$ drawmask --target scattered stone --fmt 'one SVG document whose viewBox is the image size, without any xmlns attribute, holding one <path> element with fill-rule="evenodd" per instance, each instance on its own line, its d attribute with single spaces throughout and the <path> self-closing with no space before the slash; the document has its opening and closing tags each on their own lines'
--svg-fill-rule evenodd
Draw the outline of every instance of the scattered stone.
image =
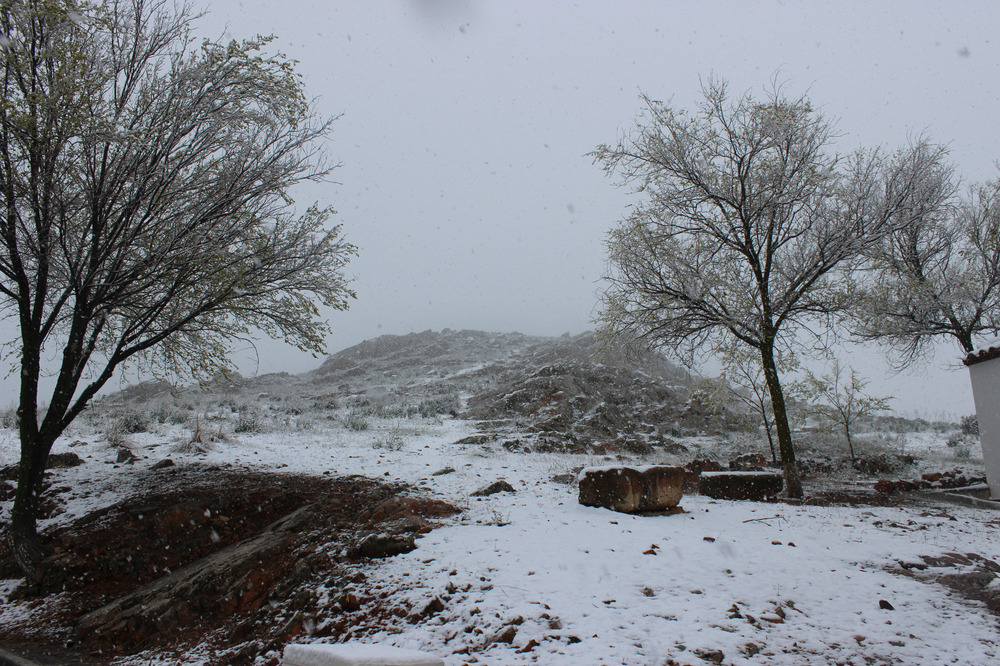
<svg viewBox="0 0 1000 666">
<path fill-rule="evenodd" d="M 457 470 L 451 467 L 446 467 L 432 473 L 432 476 L 439 476 L 453 473 Z"/>
<path fill-rule="evenodd" d="M 696 649 L 691 651 L 705 661 L 717 664 L 722 664 L 725 658 L 724 653 L 720 650 L 714 649 Z"/>
<path fill-rule="evenodd" d="M 512 644 L 517 632 L 517 627 L 513 625 L 510 625 L 494 636 L 492 643 L 501 643 Z"/>
<path fill-rule="evenodd" d="M 563 474 L 558 474 L 551 477 L 551 481 L 554 483 L 569 485 L 576 483 L 577 479 L 577 474 L 569 473 Z"/>
<path fill-rule="evenodd" d="M 132 464 L 138 459 L 136 455 L 130 450 L 125 448 L 120 448 L 117 455 L 116 459 L 116 463 L 123 464 Z"/>
<path fill-rule="evenodd" d="M 363 606 L 363 602 L 358 596 L 351 592 L 347 592 L 340 597 L 337 602 L 344 611 L 351 612 L 359 611 Z"/>
<path fill-rule="evenodd" d="M 595 467 L 582 470 L 579 477 L 579 503 L 586 506 L 604 507 L 615 511 L 627 513 L 663 511 L 676 507 L 682 495 L 684 470 L 678 467 L 652 466 L 643 468 L 621 467 Z"/>
<path fill-rule="evenodd" d="M 83 460 L 75 452 L 67 452 L 63 453 L 49 454 L 46 465 L 46 469 L 72 468 L 83 464 Z"/>
<path fill-rule="evenodd" d="M 420 620 L 425 619 L 442 612 L 446 607 L 441 597 L 435 596 L 419 612 L 412 615 L 411 618 L 411 622 L 416 622 Z"/>
<path fill-rule="evenodd" d="M 534 639 L 530 639 L 526 645 L 520 649 L 516 650 L 516 653 L 521 654 L 529 652 L 541 645 L 538 641 Z"/>
<path fill-rule="evenodd" d="M 472 496 L 477 497 L 483 497 L 493 495 L 502 492 L 516 492 L 514 488 L 505 480 L 499 480 L 472 493 Z"/>
<path fill-rule="evenodd" d="M 893 605 L 888 601 L 883 599 L 879 601 L 879 608 L 886 610 L 895 610 Z"/>
<path fill-rule="evenodd" d="M 761 501 L 769 497 L 776 496 L 783 488 L 783 478 L 781 474 L 770 472 L 704 472 L 701 474 L 700 489 L 701 493 L 715 499 L 732 500 L 746 500 Z"/>
<path fill-rule="evenodd" d="M 159 470 L 175 466 L 174 460 L 168 458 L 160 461 L 151 466 L 151 470 Z"/>
</svg>

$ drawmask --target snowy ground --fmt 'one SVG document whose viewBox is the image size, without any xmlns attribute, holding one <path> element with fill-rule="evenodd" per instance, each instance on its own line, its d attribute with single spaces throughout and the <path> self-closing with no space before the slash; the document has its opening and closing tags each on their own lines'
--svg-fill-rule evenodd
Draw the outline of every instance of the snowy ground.
<svg viewBox="0 0 1000 666">
<path fill-rule="evenodd" d="M 455 420 L 373 420 L 368 430 L 352 431 L 333 423 L 299 431 L 244 435 L 215 443 L 205 455 L 176 452 L 181 427 L 133 436 L 141 466 L 170 456 L 174 461 L 309 473 L 360 474 L 403 481 L 467 510 L 420 539 L 417 551 L 361 565 L 370 585 L 421 607 L 437 596 L 445 607 L 426 623 L 412 624 L 403 619 L 365 638 L 444 656 L 447 664 L 704 664 L 720 658 L 724 664 L 1000 664 L 1000 627 L 983 604 L 951 594 L 946 587 L 889 571 L 905 563 L 950 552 L 974 553 L 993 560 L 1000 559 L 996 536 L 1000 514 L 950 505 L 888 508 L 796 506 L 778 503 L 718 502 L 697 495 L 682 498 L 683 515 L 636 517 L 578 505 L 575 487 L 551 479 L 581 466 L 608 463 L 606 458 L 549 454 L 511 454 L 498 447 L 453 444 L 474 431 L 473 424 Z M 56 483 L 75 489 L 58 523 L 110 502 L 120 493 L 142 491 L 130 485 L 128 470 L 115 468 L 112 451 L 87 425 L 79 425 L 58 443 L 56 451 L 71 450 L 85 458 L 84 466 L 56 472 Z M 517 490 L 480 499 L 469 497 L 473 491 L 503 477 Z M 0 466 L 16 461 L 17 445 L 12 432 L 0 430 Z M 919 436 L 909 439 L 914 450 L 946 452 L 941 438 Z M 120 663 L 179 663 L 146 654 Z M 510 642 L 493 640 L 506 631 Z M 432 475 L 449 466 L 454 473 Z"/>
</svg>

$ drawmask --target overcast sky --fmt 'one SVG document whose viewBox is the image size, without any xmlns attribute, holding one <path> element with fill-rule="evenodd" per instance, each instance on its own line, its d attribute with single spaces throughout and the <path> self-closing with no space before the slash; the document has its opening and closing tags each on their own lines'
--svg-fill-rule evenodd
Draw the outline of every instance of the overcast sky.
<svg viewBox="0 0 1000 666">
<path fill-rule="evenodd" d="M 276 47 L 296 61 L 318 114 L 340 117 L 327 149 L 332 160 L 341 163 L 332 182 L 297 193 L 303 208 L 314 201 L 335 206 L 348 237 L 361 251 L 348 268 L 359 298 L 348 312 L 332 312 L 331 353 L 374 336 L 449 327 L 554 335 L 591 330 L 603 267 L 605 234 L 623 215 L 630 195 L 610 182 L 585 153 L 632 127 L 641 107 L 640 92 L 690 108 L 699 98 L 700 81 L 712 74 L 728 79 L 734 92 L 760 92 L 776 75 L 790 96 L 806 93 L 827 116 L 838 119 L 843 151 L 862 145 L 898 146 L 919 133 L 947 145 L 968 182 L 996 177 L 1000 135 L 993 124 L 1000 106 L 1000 46 L 993 34 L 1000 23 L 1000 2 L 944 2 L 616 1 L 302 0 L 192 0 L 208 14 L 195 25 L 197 34 L 227 39 L 274 33 Z M 965 414 L 974 411 L 967 371 L 956 365 L 957 347 L 947 342 L 933 361 L 898 376 L 887 376 L 877 354 L 852 352 L 843 358 L 873 378 L 878 391 L 897 395 L 896 408 L 906 414 Z M 245 374 L 313 369 L 320 362 L 281 344 L 261 342 L 258 363 L 242 352 L 241 369 Z M 2 385 L 11 403 L 17 390 L 10 376 Z"/>
<path fill-rule="evenodd" d="M 336 206 L 348 237 L 361 251 L 349 268 L 359 297 L 348 313 L 332 313 L 332 352 L 373 336 L 452 327 L 553 335 L 590 330 L 603 266 L 605 233 L 622 215 L 630 196 L 606 179 L 585 153 L 631 127 L 640 108 L 639 91 L 690 108 L 699 96 L 700 80 L 712 74 L 727 78 L 735 91 L 761 91 L 776 74 L 791 95 L 806 92 L 825 114 L 838 120 L 844 151 L 859 145 L 899 146 L 918 133 L 947 144 L 967 181 L 994 178 L 1000 135 L 992 124 L 1000 105 L 1000 46 L 993 34 L 1000 21 L 1000 2 L 710 2 L 579 2 L 416 0 L 344 1 L 199 0 L 209 13 L 198 25 L 206 35 L 238 38 L 273 33 L 281 50 L 297 61 L 318 112 L 339 116 L 328 151 L 341 164 L 334 183 L 299 193 L 303 204 L 316 200 Z M 973 412 L 967 371 L 954 365 L 958 349 L 948 343 L 930 364 L 886 380 L 873 355 L 848 357 L 876 379 L 879 390 L 897 395 L 897 409 L 928 414 Z M 246 371 L 305 370 L 316 366 L 313 359 L 263 343 L 259 367 L 244 364 Z"/>
</svg>

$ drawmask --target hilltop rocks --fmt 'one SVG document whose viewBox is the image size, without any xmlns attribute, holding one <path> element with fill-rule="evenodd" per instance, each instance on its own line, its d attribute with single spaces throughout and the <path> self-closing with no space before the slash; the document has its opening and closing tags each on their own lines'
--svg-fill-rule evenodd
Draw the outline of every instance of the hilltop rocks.
<svg viewBox="0 0 1000 666">
<path fill-rule="evenodd" d="M 685 471 L 680 467 L 651 466 L 642 468 L 624 467 L 595 467 L 582 470 L 579 477 L 579 503 L 588 506 L 602 507 L 625 513 L 664 511 L 676 507 L 681 497 Z"/>
</svg>

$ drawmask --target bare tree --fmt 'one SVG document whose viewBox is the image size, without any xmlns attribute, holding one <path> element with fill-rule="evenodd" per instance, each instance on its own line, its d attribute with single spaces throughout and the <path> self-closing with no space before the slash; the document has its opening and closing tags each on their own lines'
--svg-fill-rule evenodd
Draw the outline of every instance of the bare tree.
<svg viewBox="0 0 1000 666">
<path fill-rule="evenodd" d="M 920 223 L 900 229 L 868 250 L 866 270 L 860 271 L 851 328 L 861 339 L 881 341 L 890 347 L 892 363 L 900 368 L 932 350 L 932 341 L 942 336 L 952 336 L 966 354 L 975 350 L 974 336 L 1000 334 L 1000 181 L 974 187 L 958 198 L 951 169 L 943 166 L 944 171 L 936 189 L 925 196 L 929 212 Z"/>
<path fill-rule="evenodd" d="M 830 151 L 835 129 L 804 98 L 788 99 L 776 88 L 759 101 L 748 95 L 731 100 L 724 82 L 709 81 L 703 89 L 704 100 L 692 114 L 644 96 L 645 110 L 635 130 L 621 138 L 616 146 L 600 145 L 591 155 L 605 170 L 647 197 L 608 235 L 609 267 L 600 318 L 612 336 L 670 350 L 685 343 L 708 353 L 735 344 L 744 344 L 759 354 L 771 402 L 788 495 L 802 496 L 775 350 L 790 349 L 803 328 L 824 328 L 829 317 L 847 305 L 832 289 L 838 267 L 895 228 L 909 224 L 922 212 L 913 206 L 941 157 L 940 151 L 922 142 L 888 156 L 879 150 L 860 151 L 845 160 Z"/>
<path fill-rule="evenodd" d="M 64 0 L 11 0 L 0 4 L 0 198 L 0 308 L 19 324 L 20 388 L 17 411 L 21 447 L 18 483 L 8 536 L 19 565 L 29 573 L 45 553 L 35 527 L 43 472 L 53 442 L 124 363 L 137 363 L 157 371 L 208 375 L 225 366 L 234 339 L 249 339 L 260 331 L 313 352 L 320 352 L 328 329 L 314 301 L 343 310 L 352 296 L 342 270 L 354 250 L 327 221 L 332 211 L 315 207 L 296 215 L 289 192 L 298 183 L 323 179 L 329 171 L 319 150 L 332 122 L 313 117 L 291 60 L 264 52 L 269 40 L 193 44 L 188 35 L 193 18 L 188 8 L 157 0 L 108 0 L 101 4 Z M 55 357 L 54 386 L 45 411 L 39 408 L 43 359 Z"/>
<path fill-rule="evenodd" d="M 806 381 L 812 398 L 822 400 L 830 409 L 834 421 L 842 427 L 848 444 L 852 462 L 857 462 L 852 439 L 852 430 L 860 420 L 889 409 L 888 403 L 894 398 L 890 396 L 880 397 L 866 395 L 864 391 L 869 382 L 863 379 L 853 368 L 849 368 L 848 376 L 845 376 L 842 368 L 838 361 L 834 360 L 831 373 L 820 378 L 807 370 Z"/>
</svg>

